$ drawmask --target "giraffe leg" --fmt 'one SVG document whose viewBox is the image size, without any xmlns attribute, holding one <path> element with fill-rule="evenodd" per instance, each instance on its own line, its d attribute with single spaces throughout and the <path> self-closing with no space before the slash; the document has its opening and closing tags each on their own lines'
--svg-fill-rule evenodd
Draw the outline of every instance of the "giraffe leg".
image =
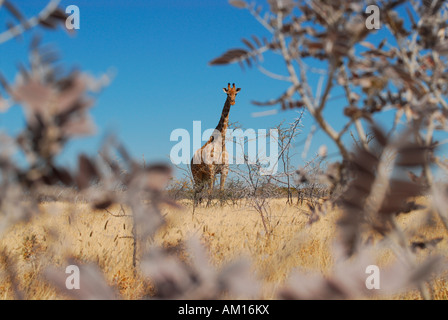
<svg viewBox="0 0 448 320">
<path fill-rule="evenodd" d="M 215 179 L 215 175 L 213 171 L 212 172 L 210 175 L 210 177 L 208 189 L 208 198 L 206 206 L 207 208 L 211 204 L 211 200 L 213 193 Z"/>
<path fill-rule="evenodd" d="M 228 169 L 222 169 L 220 181 L 220 191 L 222 192 L 224 189 L 225 183 L 228 173 Z"/>
<path fill-rule="evenodd" d="M 194 184 L 193 189 L 194 194 L 193 196 L 194 204 L 193 208 L 194 208 L 202 202 L 202 197 L 201 193 L 204 188 L 204 183 L 203 178 L 204 180 L 204 175 L 201 173 L 199 173 L 195 172 L 195 173 L 193 176 L 193 180 Z"/>
<path fill-rule="evenodd" d="M 198 183 L 194 188 L 194 207 L 195 207 L 201 203 L 202 199 L 202 198 L 200 194 L 203 188 L 203 184 L 202 183 Z"/>
<path fill-rule="evenodd" d="M 223 168 L 221 173 L 220 182 L 220 197 L 221 207 L 224 203 L 225 197 L 223 193 L 225 185 L 225 182 L 228 174 L 228 170 L 225 168 Z"/>
</svg>

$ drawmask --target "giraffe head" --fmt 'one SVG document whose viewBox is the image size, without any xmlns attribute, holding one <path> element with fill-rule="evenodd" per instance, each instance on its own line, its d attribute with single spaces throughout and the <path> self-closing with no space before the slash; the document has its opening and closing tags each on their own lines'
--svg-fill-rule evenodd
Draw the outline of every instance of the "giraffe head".
<svg viewBox="0 0 448 320">
<path fill-rule="evenodd" d="M 229 99 L 230 103 L 230 105 L 234 105 L 235 103 L 235 98 L 237 94 L 241 89 L 242 88 L 235 88 L 235 84 L 233 82 L 233 87 L 230 86 L 230 83 L 228 83 L 228 87 L 227 88 L 223 88 L 223 90 L 227 95 L 227 99 Z"/>
</svg>

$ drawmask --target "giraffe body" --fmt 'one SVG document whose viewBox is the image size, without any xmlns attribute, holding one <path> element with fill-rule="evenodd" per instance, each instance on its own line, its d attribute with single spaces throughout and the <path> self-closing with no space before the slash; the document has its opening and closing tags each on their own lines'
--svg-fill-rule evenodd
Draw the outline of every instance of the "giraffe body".
<svg viewBox="0 0 448 320">
<path fill-rule="evenodd" d="M 222 111 L 220 120 L 214 132 L 207 142 L 199 149 L 195 152 L 191 161 L 191 169 L 194 181 L 194 198 L 195 204 L 199 203 L 202 199 L 198 198 L 198 194 L 205 188 L 208 188 L 209 198 L 209 202 L 217 174 L 220 174 L 220 190 L 223 190 L 228 173 L 228 162 L 229 164 L 228 153 L 225 144 L 229 118 L 230 107 L 235 104 L 235 98 L 240 89 L 241 88 L 236 88 L 234 83 L 232 88 L 229 83 L 227 88 L 223 88 L 224 92 L 228 95 Z"/>
</svg>

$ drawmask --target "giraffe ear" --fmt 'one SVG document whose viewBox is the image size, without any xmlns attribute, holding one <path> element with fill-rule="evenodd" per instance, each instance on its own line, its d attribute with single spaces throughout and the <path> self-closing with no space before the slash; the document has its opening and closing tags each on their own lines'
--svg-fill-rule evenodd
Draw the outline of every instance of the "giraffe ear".
<svg viewBox="0 0 448 320">
<path fill-rule="evenodd" d="M 228 89 L 224 88 L 223 89 L 224 93 L 228 94 L 226 93 L 228 93 Z"/>
<path fill-rule="evenodd" d="M 241 89 L 242 88 L 237 88 L 236 91 L 237 94 Z"/>
</svg>

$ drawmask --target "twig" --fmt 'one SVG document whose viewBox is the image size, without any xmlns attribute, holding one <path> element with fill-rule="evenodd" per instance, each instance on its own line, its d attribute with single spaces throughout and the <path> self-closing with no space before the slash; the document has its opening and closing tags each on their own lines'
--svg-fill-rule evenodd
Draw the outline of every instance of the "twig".
<svg viewBox="0 0 448 320">
<path fill-rule="evenodd" d="M 291 80 L 293 84 L 301 95 L 307 109 L 311 114 L 317 122 L 321 128 L 336 144 L 340 151 L 342 156 L 346 159 L 349 158 L 349 153 L 340 139 L 338 134 L 324 118 L 320 110 L 315 108 L 313 103 L 307 94 L 304 93 L 303 87 L 299 80 L 296 72 L 292 63 L 292 59 L 288 51 L 285 38 L 281 31 L 283 26 L 283 15 L 280 11 L 277 16 L 276 36 L 279 40 L 281 51 L 283 57 L 289 74 L 290 74 Z"/>
<path fill-rule="evenodd" d="M 13 38 L 38 25 L 40 21 L 47 19 L 54 10 L 59 6 L 60 0 L 51 0 L 43 10 L 36 16 L 29 19 L 25 22 L 12 27 L 5 31 L 0 34 L 0 44 L 1 44 Z"/>
</svg>

